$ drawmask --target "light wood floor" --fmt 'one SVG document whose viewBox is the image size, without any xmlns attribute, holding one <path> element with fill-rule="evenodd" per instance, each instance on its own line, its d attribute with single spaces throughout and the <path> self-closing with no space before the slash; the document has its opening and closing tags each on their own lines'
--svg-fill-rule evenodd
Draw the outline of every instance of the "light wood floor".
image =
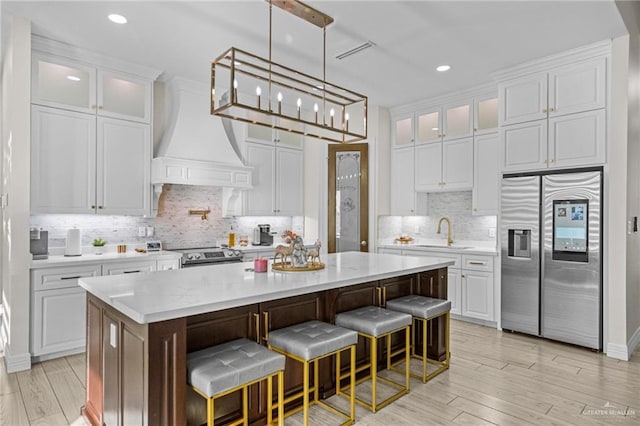
<svg viewBox="0 0 640 426">
<path fill-rule="evenodd" d="M 577 425 L 640 425 L 640 351 L 636 352 L 630 362 L 618 361 L 588 350 L 522 335 L 505 333 L 493 329 L 452 320 L 451 346 L 452 360 L 450 369 L 426 384 L 412 379 L 410 393 L 374 415 L 358 406 L 357 419 L 359 425 L 383 426 L 456 424 L 461 425 L 521 425 L 525 424 L 546 425 L 572 424 Z M 80 354 L 37 364 L 29 371 L 7 374 L 0 368 L 0 425 L 86 425 L 78 413 L 84 400 L 84 355 Z M 314 410 L 314 420 L 324 423 L 328 419 L 324 412 Z M 345 399 L 334 397 L 328 400 L 342 406 Z M 295 418 L 286 423 L 297 423 Z"/>
</svg>

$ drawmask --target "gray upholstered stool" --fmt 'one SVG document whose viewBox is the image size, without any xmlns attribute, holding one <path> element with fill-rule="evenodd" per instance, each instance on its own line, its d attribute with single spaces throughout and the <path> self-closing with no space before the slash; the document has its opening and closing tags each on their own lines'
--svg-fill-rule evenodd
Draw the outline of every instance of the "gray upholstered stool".
<svg viewBox="0 0 640 426">
<path fill-rule="evenodd" d="M 450 353 L 449 348 L 450 324 L 450 316 L 451 302 L 446 300 L 416 295 L 410 295 L 390 300 L 386 302 L 386 308 L 395 311 L 407 313 L 413 316 L 414 329 L 412 335 L 412 357 L 417 358 L 422 360 L 423 372 L 421 376 L 412 374 L 412 376 L 419 378 L 426 383 L 426 382 L 449 368 Z M 445 345 L 446 357 L 444 362 L 428 358 L 427 353 L 428 322 L 432 319 L 445 315 L 446 330 L 445 328 Z M 416 356 L 415 339 L 416 321 L 422 322 L 422 356 Z M 427 366 L 429 362 L 438 366 L 437 370 L 429 374 L 427 372 Z"/>
<path fill-rule="evenodd" d="M 319 400 L 318 371 L 318 360 L 337 353 L 350 348 L 350 385 L 355 387 L 355 349 L 358 338 L 357 332 L 322 322 L 314 320 L 273 331 L 268 334 L 268 344 L 269 348 L 303 364 L 303 390 L 288 397 L 284 400 L 284 404 L 299 398 L 303 398 L 303 425 L 308 426 L 309 406 L 309 394 L 313 392 L 313 403 L 323 407 L 345 419 L 342 425 L 349 425 L 355 422 L 355 400 L 353 392 L 350 401 L 350 410 L 349 415 Z M 309 385 L 309 364 L 313 362 L 314 374 L 314 384 L 312 389 Z M 285 413 L 285 417 L 298 412 L 299 408 Z M 340 371 L 339 366 L 336 370 L 336 379 L 339 383 Z"/>
<path fill-rule="evenodd" d="M 207 425 L 214 426 L 214 400 L 218 398 L 241 389 L 243 402 L 243 417 L 230 424 L 248 424 L 248 387 L 267 378 L 268 425 L 273 423 L 272 412 L 272 377 L 278 375 L 278 425 L 283 425 L 283 373 L 285 365 L 285 357 L 258 344 L 247 339 L 239 339 L 230 342 L 190 353 L 187 360 L 188 382 L 196 392 L 207 400 Z"/>
<path fill-rule="evenodd" d="M 358 380 L 357 384 L 369 379 L 372 381 L 372 392 L 370 404 L 356 396 L 356 402 L 375 412 L 409 392 L 410 381 L 409 370 L 410 358 L 410 326 L 412 322 L 412 315 L 404 313 L 397 312 L 374 306 L 367 306 L 357 309 L 337 314 L 335 321 L 336 325 L 357 331 L 360 336 L 369 339 L 370 347 L 370 359 L 368 363 L 357 368 L 356 373 L 368 369 L 370 374 Z M 386 338 L 387 369 L 391 369 L 391 356 L 404 352 L 405 356 L 405 383 L 401 384 L 377 375 L 377 351 L 379 338 Z M 396 393 L 378 403 L 377 398 L 377 379 L 399 389 Z M 405 348 L 391 354 L 391 334 L 405 331 Z M 335 392 L 345 396 L 350 396 L 340 386 L 339 380 Z M 340 365 L 338 356 L 337 366 Z M 356 392 L 352 388 L 351 393 Z"/>
</svg>

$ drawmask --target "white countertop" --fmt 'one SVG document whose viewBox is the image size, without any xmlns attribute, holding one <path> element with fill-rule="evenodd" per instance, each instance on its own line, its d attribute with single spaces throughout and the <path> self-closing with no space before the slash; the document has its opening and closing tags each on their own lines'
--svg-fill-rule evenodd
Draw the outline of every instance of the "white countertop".
<svg viewBox="0 0 640 426">
<path fill-rule="evenodd" d="M 182 254 L 169 251 L 165 251 L 148 253 L 139 253 L 129 249 L 126 253 L 108 252 L 98 255 L 91 253 L 87 253 L 77 256 L 50 255 L 48 259 L 36 260 L 31 260 L 30 269 L 36 269 L 60 266 L 69 266 L 80 265 L 88 263 L 95 263 L 116 262 L 120 261 L 125 262 L 139 260 L 177 259 L 181 258 Z"/>
<path fill-rule="evenodd" d="M 424 240 L 418 239 L 406 244 L 397 243 L 392 240 L 382 241 L 378 244 L 378 248 L 394 249 L 401 250 L 412 250 L 430 252 L 436 252 L 462 254 L 473 254 L 497 256 L 498 254 L 495 242 L 462 241 L 456 241 L 453 246 L 447 248 L 446 242 L 440 241 Z"/>
<path fill-rule="evenodd" d="M 326 269 L 310 272 L 279 272 L 269 269 L 269 273 L 256 273 L 245 269 L 254 267 L 252 262 L 225 264 L 158 272 L 84 278 L 79 279 L 79 285 L 114 308 L 141 324 L 155 322 L 220 310 L 319 291 L 446 267 L 453 264 L 452 260 L 427 257 L 412 257 L 352 252 L 322 255 Z"/>
</svg>

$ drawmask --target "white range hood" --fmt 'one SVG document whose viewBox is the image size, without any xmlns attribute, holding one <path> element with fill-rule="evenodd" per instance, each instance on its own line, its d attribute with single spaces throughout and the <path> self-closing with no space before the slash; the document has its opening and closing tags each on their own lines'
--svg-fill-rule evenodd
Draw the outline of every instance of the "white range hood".
<svg viewBox="0 0 640 426">
<path fill-rule="evenodd" d="M 156 151 L 156 156 L 152 161 L 152 174 L 151 178 L 156 198 L 161 194 L 163 184 L 172 184 L 218 186 L 223 187 L 223 197 L 227 216 L 240 214 L 240 191 L 252 188 L 252 168 L 244 166 L 240 147 L 236 138 L 232 123 L 227 119 L 225 123 L 218 117 L 210 115 L 209 87 L 205 84 L 176 77 L 166 83 L 166 95 L 165 104 L 168 111 L 164 134 Z"/>
</svg>

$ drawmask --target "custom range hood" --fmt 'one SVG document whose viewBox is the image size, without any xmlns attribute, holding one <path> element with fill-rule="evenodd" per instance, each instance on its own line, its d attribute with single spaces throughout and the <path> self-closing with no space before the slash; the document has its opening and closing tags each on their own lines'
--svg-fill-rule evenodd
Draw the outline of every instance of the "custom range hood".
<svg viewBox="0 0 640 426">
<path fill-rule="evenodd" d="M 215 186 L 223 187 L 223 210 L 226 215 L 241 215 L 240 190 L 252 189 L 252 168 L 243 166 L 242 152 L 231 121 L 210 115 L 209 87 L 205 84 L 177 77 L 166 82 L 164 94 L 165 118 L 164 133 L 152 162 L 152 174 L 151 178 L 154 188 L 155 202 L 159 197 L 164 184 Z"/>
</svg>

